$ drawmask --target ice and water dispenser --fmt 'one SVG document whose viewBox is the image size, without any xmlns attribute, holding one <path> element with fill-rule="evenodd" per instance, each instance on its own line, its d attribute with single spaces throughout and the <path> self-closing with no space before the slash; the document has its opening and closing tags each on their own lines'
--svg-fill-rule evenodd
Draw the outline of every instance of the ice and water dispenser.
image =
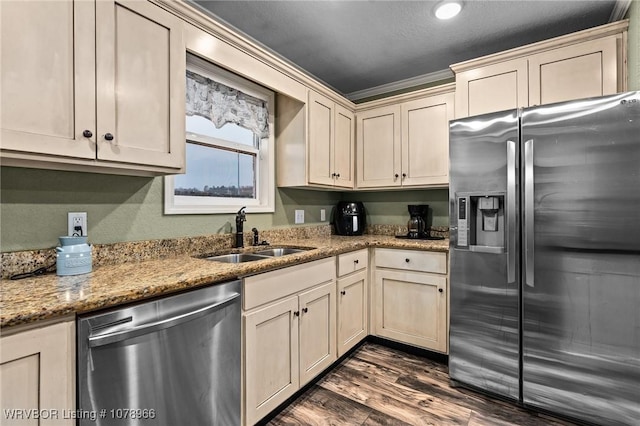
<svg viewBox="0 0 640 426">
<path fill-rule="evenodd" d="M 504 253 L 505 237 L 505 216 L 504 211 L 505 193 L 486 193 L 484 194 L 458 194 L 456 198 L 457 202 L 457 248 L 466 248 L 472 251 L 479 251 L 493 253 Z"/>
</svg>

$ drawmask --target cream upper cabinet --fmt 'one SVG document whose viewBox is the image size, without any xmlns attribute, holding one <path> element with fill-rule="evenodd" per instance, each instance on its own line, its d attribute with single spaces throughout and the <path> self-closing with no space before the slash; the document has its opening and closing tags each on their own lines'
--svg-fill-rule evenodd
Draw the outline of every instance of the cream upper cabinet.
<svg viewBox="0 0 640 426">
<path fill-rule="evenodd" d="M 1 63 L 1 144 L 4 158 L 6 150 L 91 159 L 95 158 L 95 134 L 96 130 L 95 103 L 95 30 L 94 3 L 81 1 L 36 2 L 32 1 L 1 1 L 0 5 Z M 85 129 L 93 134 L 87 137 L 82 134 Z"/>
<path fill-rule="evenodd" d="M 355 118 L 352 111 L 329 98 L 313 90 L 309 90 L 308 101 L 306 105 L 283 95 L 278 96 L 276 137 L 277 143 L 277 177 L 278 187 L 317 187 L 353 189 L 354 183 Z"/>
<path fill-rule="evenodd" d="M 401 104 L 402 138 L 402 186 L 423 185 L 448 185 L 449 159 L 449 121 L 454 118 L 454 93 L 447 93 Z"/>
<path fill-rule="evenodd" d="M 74 425 L 76 420 L 69 418 L 68 414 L 75 409 L 75 321 L 68 321 L 8 334 L 4 330 L 0 343 L 0 407 L 4 424 L 21 425 Z M 35 419 L 33 415 L 41 410 L 47 414 L 52 410 L 57 410 L 57 415 L 52 414 L 50 418 Z M 31 419 L 24 418 L 27 413 L 31 413 Z M 67 413 L 67 419 L 62 415 Z"/>
<path fill-rule="evenodd" d="M 502 62 L 463 72 L 456 75 L 455 114 L 457 118 L 477 115 L 528 106 L 528 72 L 526 59 L 517 59 L 509 61 Z"/>
<path fill-rule="evenodd" d="M 173 15 L 146 1 L 126 0 L 96 1 L 96 45 L 97 73 L 98 159 L 181 169 L 184 165 L 185 133 L 184 129 L 185 113 L 185 66 L 186 60 L 181 21 Z M 107 134 L 111 134 L 113 139 L 108 139 Z"/>
<path fill-rule="evenodd" d="M 353 189 L 355 182 L 355 116 L 353 112 L 338 104 L 335 104 L 335 123 L 334 160 L 335 181 L 334 185 L 338 187 Z"/>
<path fill-rule="evenodd" d="M 2 164 L 11 165 L 125 174 L 153 174 L 178 173 L 184 169 L 184 87 L 185 53 L 181 20 L 149 2 L 123 0 L 94 2 L 65 0 L 53 2 L 1 2 L 2 30 Z"/>
<path fill-rule="evenodd" d="M 374 257 L 375 267 L 375 276 L 373 293 L 374 325 L 376 335 L 439 352 L 447 353 L 448 347 L 448 298 L 447 257 L 446 253 L 442 253 L 387 249 L 376 249 Z"/>
<path fill-rule="evenodd" d="M 357 143 L 356 147 L 357 153 L 357 174 L 356 187 L 361 188 L 391 187 L 400 185 L 401 161 L 401 138 L 400 105 L 390 105 L 357 113 L 356 139 Z"/>
<path fill-rule="evenodd" d="M 433 88 L 359 105 L 364 111 L 357 113 L 357 188 L 431 187 L 448 185 L 448 156 L 449 120 L 454 119 L 454 88 L 453 83 Z"/>
<path fill-rule="evenodd" d="M 623 89 L 618 80 L 618 69 L 617 50 L 618 39 L 615 35 L 606 37 L 552 50 L 529 57 L 529 102 L 531 106 L 583 98 L 594 97 L 617 93 Z"/>
<path fill-rule="evenodd" d="M 626 44 L 628 21 L 620 21 L 480 58 L 450 66 L 456 74 L 456 118 L 460 118 L 516 108 L 612 94 L 626 90 Z"/>
<path fill-rule="evenodd" d="M 334 150 L 335 136 L 334 132 L 335 122 L 335 105 L 333 101 L 313 91 L 309 91 L 309 154 L 308 158 L 309 168 L 309 182 L 324 185 L 333 185 L 335 173 L 334 168 Z"/>
</svg>

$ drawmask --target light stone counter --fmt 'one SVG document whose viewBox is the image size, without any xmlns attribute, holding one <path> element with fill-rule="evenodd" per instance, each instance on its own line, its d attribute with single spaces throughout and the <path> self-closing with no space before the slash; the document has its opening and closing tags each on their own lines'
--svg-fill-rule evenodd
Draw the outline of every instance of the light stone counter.
<svg viewBox="0 0 640 426">
<path fill-rule="evenodd" d="M 411 240 L 397 239 L 392 236 L 368 235 L 357 237 L 331 236 L 312 236 L 302 239 L 285 238 L 270 240 L 271 246 L 309 247 L 314 248 L 301 253 L 251 262 L 231 264 L 210 261 L 185 255 L 150 260 L 136 261 L 112 265 L 95 266 L 90 274 L 62 277 L 50 274 L 15 281 L 2 279 L 2 299 L 0 303 L 0 327 L 7 327 L 60 317 L 71 314 L 80 314 L 198 287 L 222 282 L 253 274 L 332 256 L 347 252 L 370 247 L 382 247 L 447 252 L 449 248 L 449 240 Z M 244 251 L 255 251 L 253 247 Z"/>
</svg>

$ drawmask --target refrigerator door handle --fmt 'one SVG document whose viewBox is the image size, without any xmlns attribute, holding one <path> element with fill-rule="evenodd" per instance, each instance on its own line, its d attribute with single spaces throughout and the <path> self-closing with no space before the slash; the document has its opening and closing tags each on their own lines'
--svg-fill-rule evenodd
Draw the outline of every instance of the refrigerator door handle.
<svg viewBox="0 0 640 426">
<path fill-rule="evenodd" d="M 515 141 L 508 140 L 507 145 L 507 220 L 507 272 L 509 284 L 515 283 L 516 257 L 516 145 Z"/>
<path fill-rule="evenodd" d="M 525 266 L 525 283 L 530 287 L 534 287 L 534 185 L 533 146 L 533 139 L 525 141 L 524 146 L 524 220 Z"/>
</svg>

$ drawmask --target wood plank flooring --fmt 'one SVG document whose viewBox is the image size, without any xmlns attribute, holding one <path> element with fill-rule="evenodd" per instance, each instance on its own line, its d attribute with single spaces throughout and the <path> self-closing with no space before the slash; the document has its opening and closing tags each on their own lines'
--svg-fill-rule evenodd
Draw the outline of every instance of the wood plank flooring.
<svg viewBox="0 0 640 426">
<path fill-rule="evenodd" d="M 366 343 L 276 416 L 268 425 L 284 425 L 432 425 L 505 426 L 509 425 L 528 426 L 540 425 L 567 426 L 571 423 L 529 412 L 512 404 L 484 396 L 462 388 L 451 387 L 446 365 L 372 343 Z"/>
</svg>

